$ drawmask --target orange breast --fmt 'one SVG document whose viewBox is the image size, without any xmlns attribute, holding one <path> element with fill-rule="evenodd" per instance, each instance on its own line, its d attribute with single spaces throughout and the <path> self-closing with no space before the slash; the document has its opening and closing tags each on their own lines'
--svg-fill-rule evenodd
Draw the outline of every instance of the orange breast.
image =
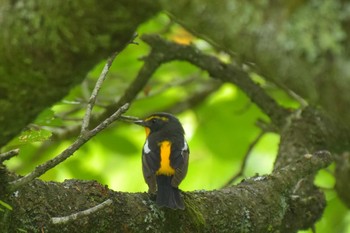
<svg viewBox="0 0 350 233">
<path fill-rule="evenodd" d="M 175 171 L 170 165 L 171 146 L 171 142 L 169 141 L 163 141 L 159 143 L 160 149 L 160 167 L 157 171 L 156 174 L 159 175 L 165 175 L 170 176 L 174 174 L 175 172 Z"/>
</svg>

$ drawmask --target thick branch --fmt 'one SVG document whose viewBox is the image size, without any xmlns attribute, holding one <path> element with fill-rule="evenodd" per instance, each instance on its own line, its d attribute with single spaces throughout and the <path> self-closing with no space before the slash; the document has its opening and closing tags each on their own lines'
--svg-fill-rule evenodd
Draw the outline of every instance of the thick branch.
<svg viewBox="0 0 350 233">
<path fill-rule="evenodd" d="M 343 127 L 343 125 L 338 125 L 330 118 L 322 112 L 317 109 L 308 106 L 307 108 L 296 111 L 289 117 L 287 126 L 281 131 L 281 138 L 277 158 L 274 165 L 274 169 L 278 169 L 290 163 L 299 159 L 299 155 L 321 150 L 328 150 L 333 152 L 331 153 L 338 153 L 347 147 L 347 143 L 349 140 L 348 132 Z"/>
<path fill-rule="evenodd" d="M 147 230 L 153 232 L 243 232 L 295 232 L 295 229 L 300 229 L 300 224 L 316 215 L 324 208 L 323 195 L 314 189 L 307 194 L 298 196 L 304 203 L 303 210 L 306 215 L 292 216 L 296 218 L 286 226 L 285 219 L 290 218 L 293 213 L 295 196 L 293 192 L 295 185 L 302 179 L 329 165 L 332 160 L 330 153 L 320 151 L 311 156 L 300 156 L 300 160 L 275 172 L 271 175 L 252 178 L 244 181 L 237 186 L 215 191 L 205 192 L 201 191 L 183 193 L 187 208 L 183 211 L 176 211 L 169 209 L 160 209 L 151 201 L 146 193 L 126 193 L 114 192 L 95 182 L 70 180 L 63 183 L 45 182 L 36 179 L 30 186 L 23 186 L 8 200 L 13 206 L 9 228 L 14 230 L 17 226 L 24 230 L 37 229 L 42 229 L 46 232 L 93 232 L 97 230 L 105 232 L 143 232 Z M 68 221 L 62 225 L 52 224 L 51 217 L 73 215 L 82 211 L 85 215 L 73 221 Z M 91 214 L 86 214 L 83 210 L 91 209 L 107 199 L 111 199 L 113 203 L 96 212 L 92 211 Z M 25 211 L 20 206 L 26 203 Z M 33 213 L 28 217 L 25 213 Z M 32 203 L 32 197 L 37 201 Z"/>
<path fill-rule="evenodd" d="M 247 72 L 246 72 L 232 64 L 227 64 L 222 62 L 216 57 L 204 54 L 198 50 L 191 46 L 186 46 L 163 40 L 159 36 L 151 35 L 143 35 L 142 39 L 152 47 L 158 53 L 158 57 L 161 57 L 163 63 L 175 60 L 184 60 L 189 62 L 208 72 L 213 77 L 221 80 L 225 82 L 229 82 L 233 83 L 246 93 L 253 102 L 257 104 L 258 107 L 270 117 L 274 124 L 280 127 L 284 125 L 286 118 L 289 114 L 288 110 L 277 104 L 275 100 L 268 96 L 262 88 L 251 80 Z"/>
</svg>

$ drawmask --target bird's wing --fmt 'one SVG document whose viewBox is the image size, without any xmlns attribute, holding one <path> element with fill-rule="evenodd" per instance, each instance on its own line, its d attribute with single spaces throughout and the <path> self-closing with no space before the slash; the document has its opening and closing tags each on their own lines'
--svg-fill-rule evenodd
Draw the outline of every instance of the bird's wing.
<svg viewBox="0 0 350 233">
<path fill-rule="evenodd" d="M 188 168 L 189 156 L 189 149 L 187 145 L 186 140 L 184 143 L 184 147 L 179 150 L 173 151 L 171 161 L 172 159 L 172 165 L 175 169 L 175 173 L 172 179 L 172 181 L 171 183 L 173 187 L 178 187 L 179 185 L 185 177 L 187 173 Z"/>
<path fill-rule="evenodd" d="M 144 178 L 149 187 L 149 192 L 151 193 L 155 193 L 157 189 L 156 182 L 156 177 L 155 173 L 159 168 L 160 161 L 159 154 L 159 149 L 155 148 L 150 149 L 148 144 L 148 140 L 146 142 L 143 149 L 142 158 L 142 169 Z"/>
</svg>

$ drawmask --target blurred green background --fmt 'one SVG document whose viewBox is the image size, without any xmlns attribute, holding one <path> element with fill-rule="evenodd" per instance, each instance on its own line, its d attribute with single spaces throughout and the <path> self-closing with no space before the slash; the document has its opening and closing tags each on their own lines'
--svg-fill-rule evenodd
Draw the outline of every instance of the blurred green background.
<svg viewBox="0 0 350 233">
<path fill-rule="evenodd" d="M 187 63 L 181 62 L 172 62 L 161 67 L 154 75 L 143 92 L 139 94 L 126 114 L 132 116 L 143 117 L 156 111 L 172 110 L 176 111 L 178 104 L 193 94 L 212 88 L 212 92 L 198 104 L 181 111 L 177 114 L 185 129 L 187 138 L 191 151 L 188 175 L 179 188 L 185 191 L 219 189 L 239 171 L 245 154 L 251 144 L 262 131 L 256 124 L 257 120 L 268 122 L 268 118 L 237 88 L 230 84 L 221 84 L 211 79 L 206 73 Z M 43 180 L 60 182 L 66 179 L 96 180 L 116 191 L 137 192 L 145 192 L 147 188 L 141 172 L 141 151 L 145 138 L 144 128 L 123 122 L 117 122 L 92 139 L 70 158 L 42 176 Z M 73 142 L 74 138 L 67 137 L 56 141 L 52 135 L 64 135 L 65 131 L 80 124 L 88 98 L 105 63 L 104 60 L 90 72 L 85 82 L 74 88 L 66 98 L 41 114 L 31 126 L 8 145 L 6 149 L 21 148 L 21 154 L 7 162 L 8 168 L 23 175 L 31 171 L 34 167 L 58 154 Z M 143 62 L 138 59 L 149 53 L 149 48 L 137 38 L 138 45 L 131 44 L 116 58 L 104 83 L 93 113 L 98 115 L 107 106 L 116 102 L 136 75 Z M 334 183 L 331 166 L 327 171 L 321 171 L 315 182 L 324 189 L 328 201 L 328 205 L 322 219 L 316 226 L 317 232 L 350 232 L 350 213 L 337 197 L 333 189 Z M 154 32 L 179 43 L 192 43 L 205 52 L 213 54 L 226 61 L 231 59 L 225 54 L 216 52 L 209 44 L 196 38 L 174 23 L 165 14 L 161 14 L 138 29 L 139 34 Z M 250 154 L 244 174 L 236 183 L 245 177 L 271 173 L 278 147 L 279 135 L 272 133 L 265 133 Z M 299 104 L 278 89 L 252 72 L 251 77 L 281 104 L 291 108 L 297 108 Z"/>
</svg>

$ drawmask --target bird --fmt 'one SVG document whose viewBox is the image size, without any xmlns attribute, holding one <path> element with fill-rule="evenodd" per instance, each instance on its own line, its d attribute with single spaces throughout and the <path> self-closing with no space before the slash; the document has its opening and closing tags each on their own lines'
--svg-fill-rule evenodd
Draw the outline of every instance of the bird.
<svg viewBox="0 0 350 233">
<path fill-rule="evenodd" d="M 188 144 L 185 138 L 185 132 L 179 120 L 173 115 L 168 113 L 160 112 L 159 113 L 155 113 L 141 120 L 135 120 L 134 123 L 143 126 L 146 132 L 146 139 L 142 151 L 142 169 L 144 179 L 148 186 L 148 193 L 152 194 L 156 194 L 156 204 L 160 207 L 165 207 L 173 209 L 186 209 L 178 187 L 185 177 L 188 171 L 189 155 L 190 152 Z"/>
</svg>

